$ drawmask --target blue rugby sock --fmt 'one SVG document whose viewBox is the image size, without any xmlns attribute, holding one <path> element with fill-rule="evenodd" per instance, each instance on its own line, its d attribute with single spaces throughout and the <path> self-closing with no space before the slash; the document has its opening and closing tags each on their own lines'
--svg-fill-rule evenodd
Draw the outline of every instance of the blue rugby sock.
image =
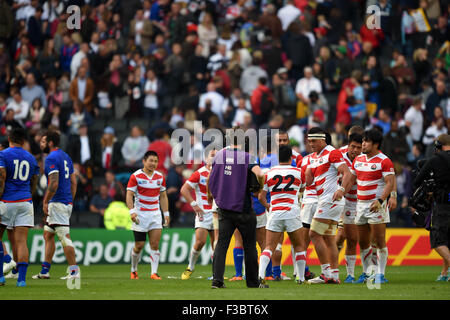
<svg viewBox="0 0 450 320">
<path fill-rule="evenodd" d="M 4 254 L 4 251 L 2 241 L 0 241 L 0 262 L 3 262 Z M 3 277 L 3 263 L 0 266 L 0 277 Z"/>
<path fill-rule="evenodd" d="M 309 268 L 306 264 L 305 268 L 305 272 L 306 274 L 309 270 Z"/>
<path fill-rule="evenodd" d="M 24 262 L 19 262 L 17 265 L 18 271 L 19 273 L 17 282 L 21 282 L 26 280 L 26 276 L 28 265 L 28 263 Z"/>
<path fill-rule="evenodd" d="M 42 268 L 40 273 L 43 274 L 47 274 L 49 271 L 51 267 L 51 264 L 47 262 L 43 262 L 42 264 Z"/>
<path fill-rule="evenodd" d="M 9 254 L 5 254 L 7 255 L 4 255 L 3 259 L 3 263 L 10 263 L 12 259 L 12 258 Z"/>
<path fill-rule="evenodd" d="M 235 247 L 233 250 L 234 263 L 235 267 L 235 276 L 238 277 L 242 277 L 242 270 L 244 258 L 244 249 L 240 247 Z"/>
<path fill-rule="evenodd" d="M 266 277 L 271 277 L 273 273 L 272 272 L 272 260 L 270 260 L 268 265 L 266 269 Z"/>
<path fill-rule="evenodd" d="M 273 266 L 272 271 L 273 271 L 273 275 L 274 279 L 276 277 L 281 277 L 281 266 Z"/>
</svg>

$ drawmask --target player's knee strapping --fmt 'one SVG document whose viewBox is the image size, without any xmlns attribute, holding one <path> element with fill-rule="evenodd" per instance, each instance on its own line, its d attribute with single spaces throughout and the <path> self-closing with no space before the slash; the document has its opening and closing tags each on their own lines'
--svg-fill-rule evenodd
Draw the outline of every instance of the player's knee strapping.
<svg viewBox="0 0 450 320">
<path fill-rule="evenodd" d="M 310 230 L 311 230 L 319 234 L 320 235 L 336 235 L 337 225 L 333 224 L 329 224 L 321 222 L 318 221 L 313 219 Z"/>
<path fill-rule="evenodd" d="M 45 225 L 44 227 L 44 231 L 46 231 L 50 233 L 54 234 L 56 233 L 55 229 L 49 226 Z"/>
<path fill-rule="evenodd" d="M 69 247 L 67 246 L 73 247 L 73 244 L 70 238 L 68 237 L 70 233 L 69 231 L 69 227 L 58 226 L 60 227 L 55 227 L 56 233 L 64 248 L 65 247 Z"/>
</svg>

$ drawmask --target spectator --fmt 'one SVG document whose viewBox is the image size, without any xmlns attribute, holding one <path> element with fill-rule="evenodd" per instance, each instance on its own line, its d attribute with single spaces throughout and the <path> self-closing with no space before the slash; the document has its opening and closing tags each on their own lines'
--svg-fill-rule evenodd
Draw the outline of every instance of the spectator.
<svg viewBox="0 0 450 320">
<path fill-rule="evenodd" d="M 46 109 L 44 114 L 41 121 L 42 121 L 42 127 L 47 127 L 51 125 L 63 132 L 66 132 L 66 127 L 65 122 L 63 116 L 61 112 L 61 106 L 58 104 L 54 104 L 54 105 L 51 112 L 49 108 Z"/>
<path fill-rule="evenodd" d="M 208 69 L 207 68 L 208 60 L 203 55 L 203 47 L 200 43 L 196 45 L 194 54 L 188 61 L 189 65 L 190 79 L 192 79 L 198 91 L 202 92 L 206 91 L 206 87 L 209 77 Z"/>
<path fill-rule="evenodd" d="M 79 126 L 77 135 L 72 135 L 70 138 L 68 154 L 69 154 L 73 162 L 74 163 L 78 163 L 86 167 L 93 167 L 94 159 L 96 152 L 95 140 L 88 135 L 88 127 L 83 121 Z"/>
<path fill-rule="evenodd" d="M 108 189 L 108 195 L 112 198 L 113 198 L 117 195 L 124 197 L 126 192 L 125 187 L 117 180 L 115 175 L 113 171 L 108 169 L 105 173 L 105 184 L 107 185 Z"/>
<path fill-rule="evenodd" d="M 63 46 L 61 47 L 60 56 L 60 64 L 63 71 L 64 72 L 70 72 L 70 68 L 71 62 L 73 57 L 79 49 L 77 44 L 74 43 L 70 35 L 66 33 L 63 37 Z"/>
<path fill-rule="evenodd" d="M 86 175 L 86 169 L 78 163 L 74 163 L 74 173 L 76 177 L 77 181 L 77 189 L 75 199 L 74 198 L 73 210 L 78 211 L 84 211 L 88 210 L 88 198 L 90 197 L 92 186 L 92 179 L 89 179 Z"/>
<path fill-rule="evenodd" d="M 124 140 L 121 150 L 122 156 L 125 162 L 125 166 L 131 169 L 135 169 L 141 167 L 141 161 L 144 155 L 148 148 L 149 142 L 147 137 L 143 133 L 142 129 L 138 126 L 133 126 L 128 137 Z"/>
<path fill-rule="evenodd" d="M 71 135 L 78 135 L 79 129 L 82 124 L 86 124 L 88 121 L 88 116 L 86 112 L 82 110 L 81 102 L 77 99 L 73 101 L 73 111 L 70 113 L 69 118 L 66 124 L 68 128 L 68 134 Z"/>
<path fill-rule="evenodd" d="M 210 57 L 210 50 L 218 38 L 218 34 L 217 29 L 213 23 L 213 19 L 210 13 L 206 12 L 203 16 L 203 18 L 197 29 L 199 43 L 203 46 L 202 56 L 206 57 Z"/>
<path fill-rule="evenodd" d="M 114 129 L 109 126 L 104 129 L 103 134 L 98 142 L 99 144 L 96 149 L 100 151 L 96 156 L 96 162 L 100 168 L 107 171 L 110 170 L 115 170 L 120 167 L 122 157 L 120 149 L 120 145 L 117 138 L 116 138 Z"/>
<path fill-rule="evenodd" d="M 135 18 L 131 21 L 130 26 L 130 34 L 134 37 L 134 41 L 137 46 L 141 48 L 142 52 L 147 52 L 150 46 L 153 33 L 153 29 L 151 21 L 145 18 L 143 9 L 139 8 L 136 12 Z"/>
<path fill-rule="evenodd" d="M 23 99 L 20 91 L 15 88 L 11 89 L 12 94 L 12 98 L 14 98 L 9 102 L 7 108 L 6 106 L 6 110 L 7 112 L 11 108 L 14 112 L 14 120 L 16 120 L 22 127 L 24 126 L 24 122 L 27 118 L 29 113 L 30 106 L 28 102 Z"/>
<path fill-rule="evenodd" d="M 308 111 L 310 116 L 310 120 L 315 117 L 319 120 L 318 121 L 312 121 L 319 124 L 317 125 L 325 130 L 328 121 L 328 117 L 329 107 L 328 102 L 323 94 L 319 94 L 315 91 L 311 91 L 309 95 L 309 100 Z"/>
<path fill-rule="evenodd" d="M 146 81 L 144 87 L 144 92 L 145 96 L 144 101 L 144 117 L 148 119 L 150 123 L 154 122 L 158 120 L 160 116 L 160 106 L 159 99 L 163 89 L 161 80 L 157 78 L 154 69 L 149 69 L 146 74 Z"/>
<path fill-rule="evenodd" d="M 216 53 L 210 56 L 208 61 L 207 68 L 210 72 L 211 76 L 212 75 L 224 65 L 228 65 L 229 59 L 227 55 L 227 48 L 225 44 L 218 44 Z"/>
<path fill-rule="evenodd" d="M 254 118 L 255 123 L 258 127 L 267 122 L 267 121 L 274 110 L 275 102 L 273 95 L 270 89 L 266 86 L 267 80 L 265 77 L 260 77 L 258 80 L 258 85 L 252 93 L 251 98 L 252 111 Z"/>
<path fill-rule="evenodd" d="M 172 148 L 168 141 L 168 136 L 167 132 L 162 129 L 157 129 L 154 134 L 155 140 L 148 146 L 148 150 L 155 151 L 158 155 L 158 160 L 159 158 L 158 165 L 156 170 L 160 172 L 166 176 L 168 173 L 171 163 Z"/>
<path fill-rule="evenodd" d="M 391 121 L 390 117 L 384 109 L 380 109 L 379 113 L 378 114 L 378 120 L 376 120 L 374 124 L 381 127 L 383 130 L 383 135 L 386 135 L 391 129 Z"/>
<path fill-rule="evenodd" d="M 35 74 L 31 73 L 26 74 L 26 86 L 22 87 L 20 91 L 22 97 L 30 106 L 36 98 L 40 99 L 41 103 L 44 107 L 47 107 L 47 102 L 46 95 L 44 90 L 41 85 L 36 84 Z"/>
<path fill-rule="evenodd" d="M 312 65 L 314 60 L 311 43 L 307 36 L 302 33 L 302 28 L 299 22 L 293 22 L 289 27 L 289 29 L 286 35 L 285 45 L 286 47 L 286 54 L 287 58 L 291 61 L 292 67 L 290 73 L 294 79 L 298 79 L 304 76 L 303 72 L 305 67 Z"/>
<path fill-rule="evenodd" d="M 449 119 L 450 115 L 448 111 L 447 102 L 448 96 L 446 88 L 445 82 L 438 79 L 435 83 L 435 88 L 431 94 L 426 101 L 426 105 L 425 114 L 428 121 L 431 121 L 433 118 L 433 114 L 435 106 L 440 106 L 444 112 L 444 117 Z"/>
<path fill-rule="evenodd" d="M 72 58 L 70 66 L 71 78 L 70 76 L 71 81 L 75 78 L 78 72 L 79 67 L 81 66 L 81 62 L 84 58 L 88 57 L 89 49 L 89 44 L 87 43 L 82 43 L 80 47 L 80 49 L 77 53 L 76 52 Z"/>
<path fill-rule="evenodd" d="M 23 127 L 19 122 L 14 119 L 15 115 L 14 110 L 10 108 L 11 109 L 6 109 L 1 121 L 1 134 L 6 137 L 7 132 L 15 128 L 23 128 Z"/>
<path fill-rule="evenodd" d="M 27 25 L 28 35 L 30 39 L 30 42 L 33 46 L 38 47 L 42 44 L 43 38 L 42 29 L 43 31 L 43 26 L 42 19 L 41 19 L 43 11 L 42 7 L 37 7 L 35 10 L 34 15 L 31 16 L 28 20 Z"/>
<path fill-rule="evenodd" d="M 73 79 L 70 85 L 70 98 L 72 101 L 79 100 L 81 104 L 82 111 L 93 112 L 94 107 L 93 105 L 94 93 L 94 83 L 92 79 L 87 76 L 87 69 L 82 65 L 78 70 L 77 76 Z"/>
<path fill-rule="evenodd" d="M 211 103 L 211 111 L 218 116 L 221 122 L 223 121 L 223 116 L 222 112 L 223 110 L 224 98 L 221 94 L 216 91 L 216 87 L 214 83 L 210 82 L 207 86 L 207 92 L 201 95 L 200 94 L 199 107 L 199 111 L 201 112 L 205 110 L 206 108 L 206 102 L 209 100 Z"/>
<path fill-rule="evenodd" d="M 296 7 L 295 5 L 295 1 L 289 0 L 288 0 L 284 6 L 278 11 L 277 15 L 279 19 L 281 22 L 283 31 L 287 31 L 288 28 L 291 24 L 293 22 L 302 14 L 301 10 Z"/>
<path fill-rule="evenodd" d="M 280 18 L 276 14 L 276 8 L 274 4 L 271 3 L 266 5 L 263 9 L 263 13 L 259 19 L 259 25 L 263 28 L 270 31 L 271 38 L 274 40 L 278 40 L 281 38 L 283 31 L 283 27 Z"/>
<path fill-rule="evenodd" d="M 443 117 L 439 117 L 441 118 L 436 119 L 432 125 L 426 129 L 422 141 L 426 148 L 425 153 L 425 157 L 428 157 L 427 158 L 432 156 L 434 151 L 434 142 L 439 135 L 443 134 L 447 134 L 447 129 L 445 125 L 445 121 Z"/>
<path fill-rule="evenodd" d="M 108 230 L 119 230 L 117 229 L 131 230 L 132 220 L 130 219 L 129 210 L 125 202 L 124 203 L 124 198 L 121 194 L 117 194 L 112 198 L 114 199 L 108 206 L 104 211 L 103 216 L 104 227 Z"/>
<path fill-rule="evenodd" d="M 394 119 L 391 123 L 390 127 L 390 131 L 388 132 L 384 138 L 384 142 L 382 146 L 382 152 L 388 156 L 393 162 L 397 162 L 403 165 L 407 165 L 407 155 L 409 152 L 409 146 L 405 135 L 404 130 L 400 130 L 399 127 L 398 121 Z"/>
<path fill-rule="evenodd" d="M 422 98 L 417 98 L 413 100 L 413 104 L 407 111 L 405 115 L 405 124 L 409 129 L 411 133 L 413 141 L 416 142 L 421 141 L 423 130 L 424 119 L 421 111 L 422 105 Z"/>
<path fill-rule="evenodd" d="M 26 127 L 29 128 L 31 134 L 34 134 L 41 129 L 41 122 L 45 113 L 45 108 L 43 107 L 39 98 L 35 98 L 31 106 L 29 115 L 26 123 Z"/>
<path fill-rule="evenodd" d="M 240 83 L 240 87 L 243 93 L 247 95 L 247 96 L 251 96 L 253 92 L 258 85 L 259 78 L 263 77 L 268 80 L 268 75 L 266 71 L 259 66 L 262 61 L 263 56 L 261 51 L 255 51 L 253 54 L 253 59 L 251 65 L 244 69 L 241 76 Z"/>
<path fill-rule="evenodd" d="M 99 192 L 95 194 L 94 195 L 90 203 L 89 210 L 94 213 L 98 215 L 99 221 L 99 225 L 102 229 L 103 228 L 105 227 L 104 223 L 104 219 L 105 211 L 113 200 L 108 194 L 108 188 L 106 184 L 101 184 L 99 188 Z"/>
</svg>

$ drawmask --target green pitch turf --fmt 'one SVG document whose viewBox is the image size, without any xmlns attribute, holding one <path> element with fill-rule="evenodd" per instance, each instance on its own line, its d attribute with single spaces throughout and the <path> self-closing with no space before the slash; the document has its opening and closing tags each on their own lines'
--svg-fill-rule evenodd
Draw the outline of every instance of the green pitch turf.
<svg viewBox="0 0 450 320">
<path fill-rule="evenodd" d="M 181 280 L 180 276 L 186 266 L 164 264 L 159 266 L 159 274 L 164 280 L 158 281 L 149 279 L 150 266 L 141 263 L 139 267 L 140 280 L 130 280 L 129 273 L 130 265 L 94 265 L 87 267 L 81 267 L 81 289 L 69 290 L 66 285 L 66 281 L 58 279 L 66 272 L 66 266 L 58 265 L 53 265 L 51 269 L 52 280 L 34 280 L 30 277 L 40 271 L 40 265 L 31 265 L 28 270 L 27 279 L 27 288 L 16 288 L 16 280 L 8 279 L 6 285 L 0 288 L 0 300 L 39 300 L 74 299 L 93 300 L 100 299 L 112 300 L 116 299 L 181 300 L 302 300 L 347 299 L 354 300 L 358 299 L 373 300 L 408 300 L 415 299 L 446 300 L 450 299 L 450 282 L 439 283 L 434 281 L 440 271 L 440 267 L 388 267 L 386 273 L 389 283 L 383 284 L 379 290 L 375 289 L 369 290 L 366 284 L 317 285 L 298 285 L 293 281 L 269 281 L 270 289 L 247 289 L 244 281 L 233 282 L 225 281 L 227 289 L 211 290 L 211 281 L 206 280 L 211 274 L 211 266 L 198 266 L 189 280 Z M 233 275 L 233 267 L 227 267 L 225 275 L 229 277 Z M 291 277 L 292 267 L 287 266 L 282 269 Z M 345 267 L 341 267 L 341 282 L 345 275 Z M 311 270 L 318 273 L 320 268 L 314 265 Z M 362 268 L 357 266 L 356 275 L 360 274 Z"/>
</svg>

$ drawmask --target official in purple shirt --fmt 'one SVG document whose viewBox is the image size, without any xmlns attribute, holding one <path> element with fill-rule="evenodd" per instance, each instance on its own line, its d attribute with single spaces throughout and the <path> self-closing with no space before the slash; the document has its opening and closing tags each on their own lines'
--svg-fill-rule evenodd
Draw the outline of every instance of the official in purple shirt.
<svg viewBox="0 0 450 320">
<path fill-rule="evenodd" d="M 258 265 L 256 245 L 256 216 L 252 208 L 251 195 L 247 181 L 248 171 L 252 171 L 259 179 L 263 179 L 264 175 L 256 161 L 252 156 L 243 150 L 242 146 L 238 144 L 238 139 L 235 139 L 228 149 L 223 149 L 217 153 L 213 163 L 209 179 L 208 187 L 218 207 L 219 225 L 219 235 L 213 258 L 213 273 L 212 288 L 224 288 L 224 277 L 226 254 L 232 236 L 236 228 L 240 231 L 243 239 L 244 253 L 246 269 L 246 283 L 248 288 L 256 288 L 260 286 L 260 282 L 258 278 Z"/>
</svg>

